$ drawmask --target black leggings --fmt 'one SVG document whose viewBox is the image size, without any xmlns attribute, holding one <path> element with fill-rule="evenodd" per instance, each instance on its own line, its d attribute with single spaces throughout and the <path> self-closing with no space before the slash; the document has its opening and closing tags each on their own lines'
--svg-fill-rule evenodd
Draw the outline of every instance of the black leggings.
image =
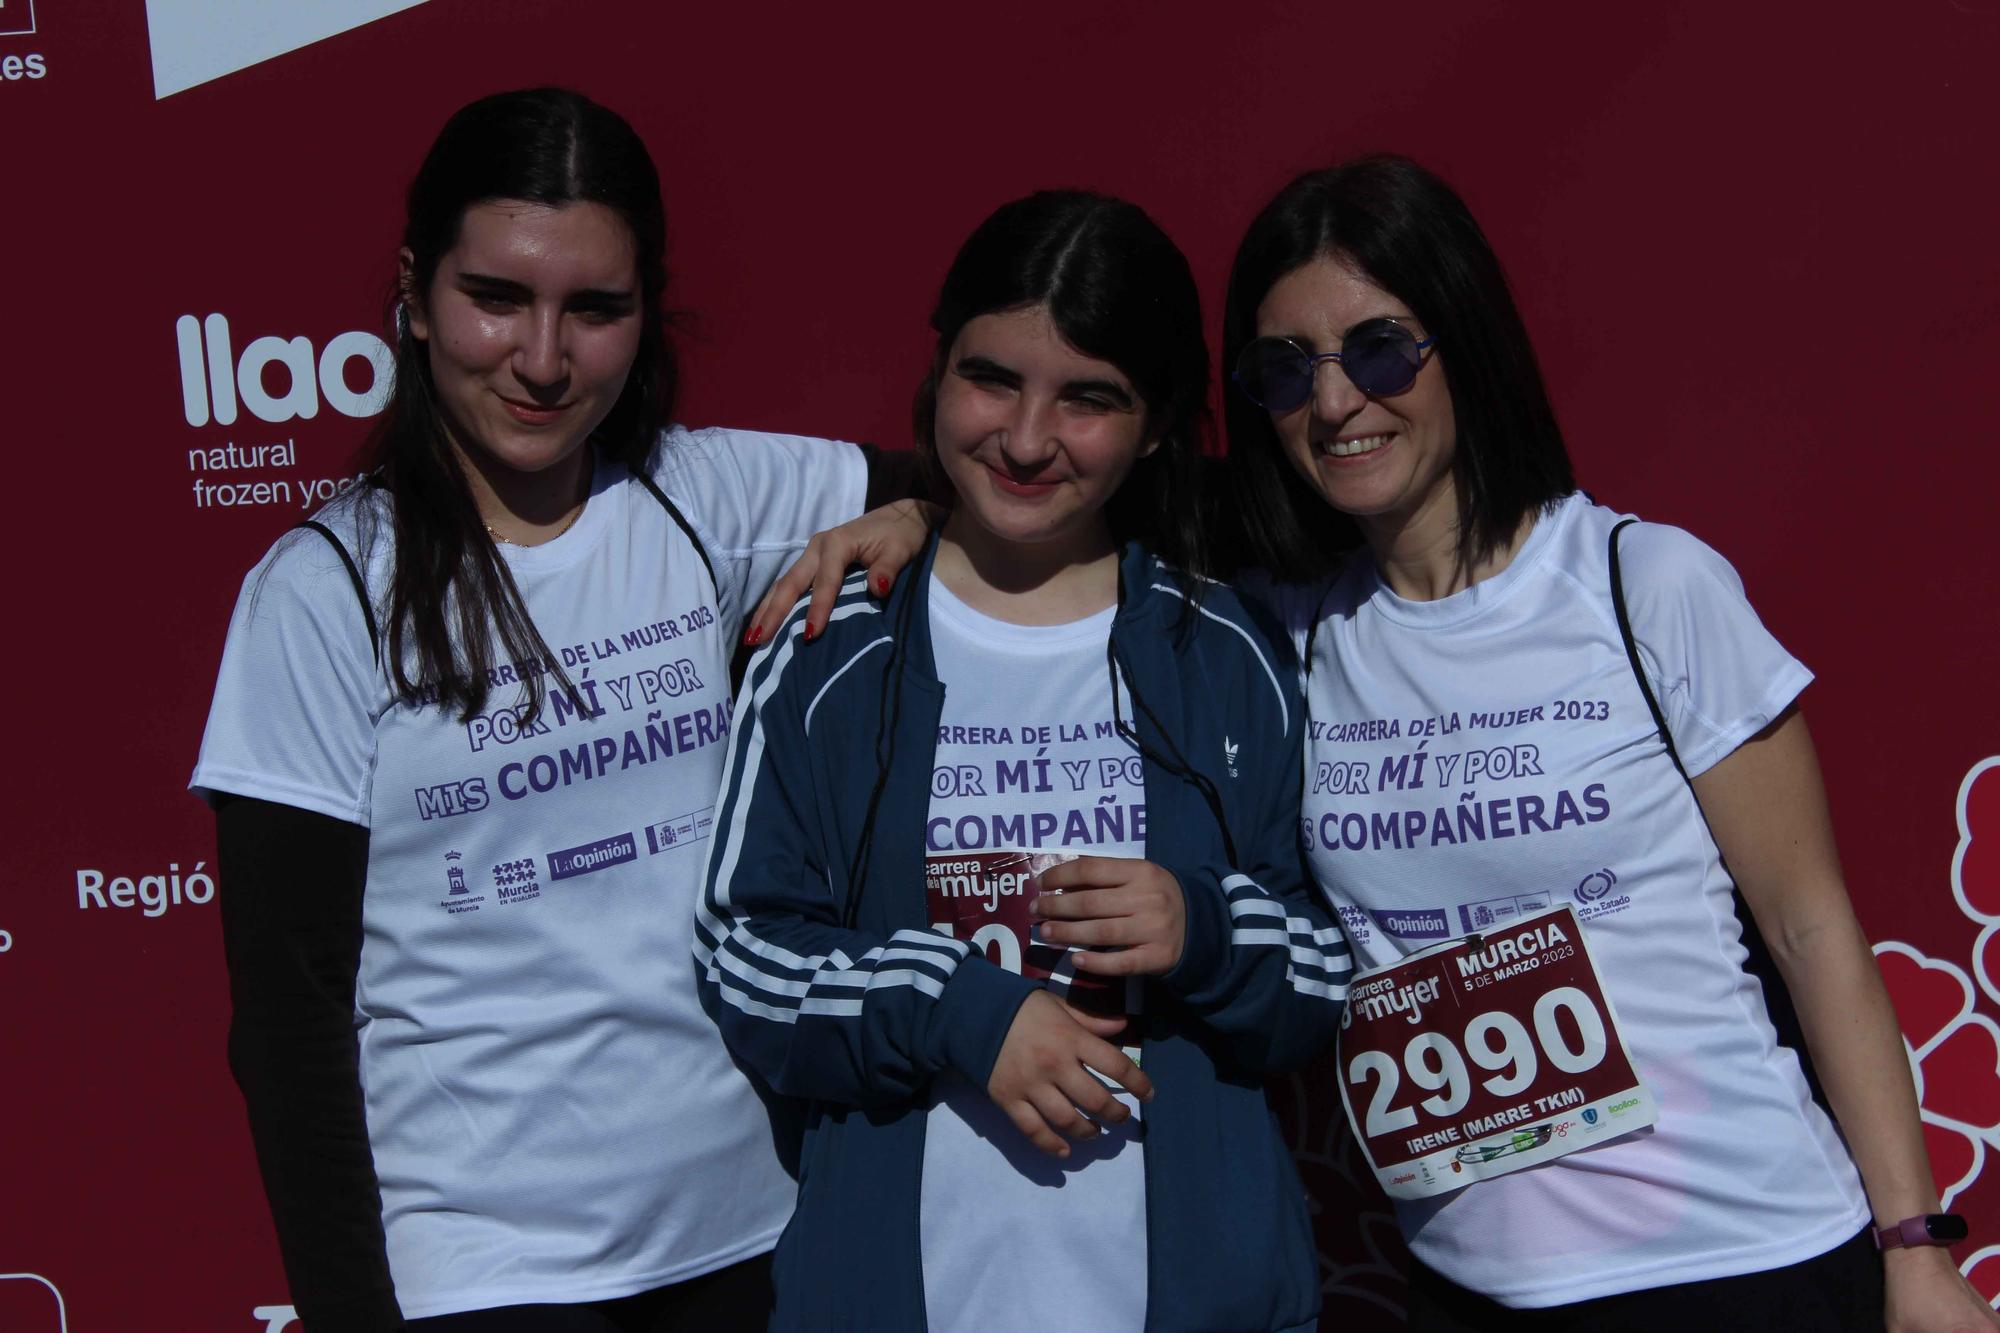
<svg viewBox="0 0 2000 1333">
<path fill-rule="evenodd" d="M 683 1282 L 626 1297 L 586 1303 L 506 1306 L 408 1321 L 410 1333 L 764 1333 L 773 1305 L 768 1253 Z"/>
<path fill-rule="evenodd" d="M 1882 1263 L 1867 1229 L 1818 1257 L 1773 1270 L 1636 1291 L 1551 1308 L 1514 1310 L 1461 1287 L 1418 1262 L 1412 1274 L 1407 1327 L 1427 1333 L 1509 1333 L 1514 1330 L 1560 1333 L 1613 1330 L 1623 1333 L 1684 1333 L 1688 1330 L 1800 1330 L 1879 1333 L 1883 1326 L 1884 1293 Z"/>
</svg>

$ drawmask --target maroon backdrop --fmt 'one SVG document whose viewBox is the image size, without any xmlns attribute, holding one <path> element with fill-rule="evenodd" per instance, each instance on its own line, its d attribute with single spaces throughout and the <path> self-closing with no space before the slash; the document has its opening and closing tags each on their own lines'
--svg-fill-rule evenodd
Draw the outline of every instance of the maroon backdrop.
<svg viewBox="0 0 2000 1333">
<path fill-rule="evenodd" d="M 222 1043 L 226 1012 L 208 815 L 184 790 L 239 576 L 314 493 L 350 474 L 393 255 L 401 189 L 445 114 L 475 93 L 545 81 L 576 85 L 629 115 L 654 147 L 668 189 L 678 303 L 691 310 L 684 419 L 902 443 L 908 394 L 927 354 L 926 303 L 957 241 L 997 202 L 1037 186 L 1083 184 L 1139 199 L 1187 248 L 1214 316 L 1232 243 L 1259 202 L 1294 172 L 1364 148 L 1411 152 L 1461 187 L 1509 264 L 1586 486 L 1604 501 L 1691 528 L 1734 560 L 1768 623 L 1821 677 L 1808 696 L 1855 895 L 1903 1014 L 1941 1183 L 1976 1226 L 1959 1255 L 1989 1298 L 2000 1292 L 2000 967 L 2000 643 L 1990 587 L 1999 464 L 1988 387 L 2000 338 L 1992 72 L 2000 53 L 2000 0 L 1918 0 L 1889 9 L 1779 13 L 1734 3 L 1509 7 L 1469 0 L 1380 5 L 1077 3 L 782 7 L 431 0 L 312 42 L 398 0 L 0 0 L 8 460 L 37 513 L 9 534 L 15 628 L 5 670 L 27 742 L 11 751 L 9 835 L 23 859 L 0 897 L 5 1173 L 0 1206 L 0 1329 L 280 1329 L 290 1312 Z M 1395 1320 L 1401 1248 L 1337 1126 L 1337 1101 L 1301 1079 L 1285 1112 L 1319 1211 L 1329 1307 L 1356 1328 Z M 225 324 L 243 383 L 216 395 L 198 332 Z M 277 353 L 315 369 L 332 347 L 330 378 L 293 384 Z"/>
</svg>

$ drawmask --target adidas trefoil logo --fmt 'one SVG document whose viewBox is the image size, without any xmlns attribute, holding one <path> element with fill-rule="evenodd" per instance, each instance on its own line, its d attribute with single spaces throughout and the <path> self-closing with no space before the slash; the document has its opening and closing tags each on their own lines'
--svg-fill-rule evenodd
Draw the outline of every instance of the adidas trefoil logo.
<svg viewBox="0 0 2000 1333">
<path fill-rule="evenodd" d="M 1239 750 L 1239 744 L 1233 742 L 1225 735 L 1223 748 L 1226 767 L 1230 777 L 1235 778 L 1239 776 L 1237 765 Z"/>
</svg>

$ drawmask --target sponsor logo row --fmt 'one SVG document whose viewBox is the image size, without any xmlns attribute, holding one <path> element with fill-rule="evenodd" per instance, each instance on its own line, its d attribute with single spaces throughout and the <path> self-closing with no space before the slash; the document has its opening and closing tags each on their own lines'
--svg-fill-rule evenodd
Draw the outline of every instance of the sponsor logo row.
<svg viewBox="0 0 2000 1333">
<path fill-rule="evenodd" d="M 505 906 L 534 901 L 543 895 L 543 871 L 549 884 L 575 879 L 639 859 L 642 840 L 648 856 L 673 851 L 710 837 L 715 811 L 710 806 L 652 824 L 635 833 L 628 831 L 572 847 L 499 862 L 489 867 L 486 886 L 478 889 L 467 873 L 462 852 L 448 851 L 444 858 L 445 893 L 438 905 L 450 914 L 474 912 L 489 904 Z"/>
<path fill-rule="evenodd" d="M 1373 928 L 1396 941 L 1440 941 L 1476 931 L 1502 929 L 1514 921 L 1553 906 L 1557 895 L 1542 892 L 1500 896 L 1450 907 L 1446 906 L 1367 910 L 1345 905 L 1339 909 L 1342 924 L 1358 943 L 1365 943 Z M 1588 921 L 1623 910 L 1632 903 L 1629 895 L 1617 892 L 1618 877 L 1612 869 L 1605 868 L 1586 874 L 1569 896 L 1578 904 L 1580 919 Z"/>
</svg>

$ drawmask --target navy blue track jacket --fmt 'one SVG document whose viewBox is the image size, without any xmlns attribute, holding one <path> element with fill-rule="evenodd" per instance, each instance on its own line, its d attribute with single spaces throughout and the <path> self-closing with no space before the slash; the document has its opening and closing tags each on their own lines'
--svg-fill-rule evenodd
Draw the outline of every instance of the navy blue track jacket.
<svg viewBox="0 0 2000 1333">
<path fill-rule="evenodd" d="M 1019 1005 L 1036 985 L 927 927 L 923 831 L 944 690 L 934 665 L 927 612 L 934 542 L 884 605 L 868 596 L 860 573 L 847 579 L 822 641 L 802 649 L 803 607 L 752 660 L 738 704 L 694 941 L 704 1001 L 734 1052 L 781 1094 L 807 1102 L 798 1209 L 776 1252 L 777 1330 L 921 1330 L 926 1328 L 918 1214 L 929 1080 L 949 1067 L 983 1089 Z M 1145 1110 L 1149 1331 L 1268 1333 L 1310 1324 L 1319 1309 L 1319 1274 L 1303 1192 L 1263 1091 L 1265 1077 L 1309 1062 L 1333 1041 L 1352 965 L 1344 937 L 1310 887 L 1298 844 L 1303 714 L 1295 668 L 1225 587 L 1211 586 L 1188 618 L 1183 579 L 1136 544 L 1124 552 L 1111 643 L 1126 680 L 1151 713 L 1128 704 L 1146 749 L 1147 858 L 1175 874 L 1186 896 L 1186 948 L 1172 974 L 1149 979 L 1138 1031 L 1156 1096 Z M 1149 757 L 1177 754 L 1215 783 L 1237 856 L 1231 865 L 1223 832 L 1202 792 Z"/>
</svg>

